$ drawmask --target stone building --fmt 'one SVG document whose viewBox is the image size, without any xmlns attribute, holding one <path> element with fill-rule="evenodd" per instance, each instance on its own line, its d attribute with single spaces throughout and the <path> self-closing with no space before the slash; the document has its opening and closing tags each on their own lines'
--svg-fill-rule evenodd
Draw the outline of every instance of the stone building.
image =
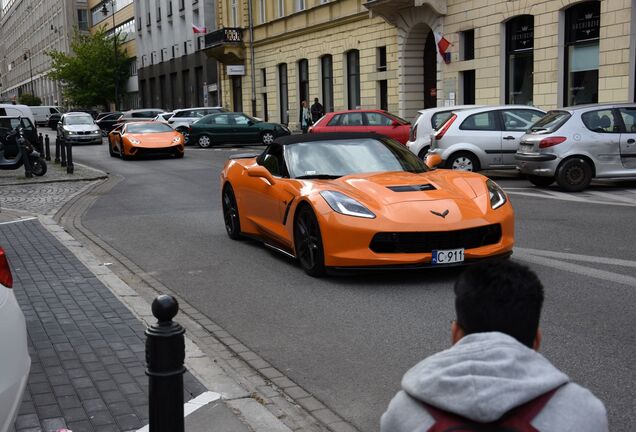
<svg viewBox="0 0 636 432">
<path fill-rule="evenodd" d="M 301 100 L 318 97 L 329 110 L 356 108 L 383 108 L 410 119 L 420 109 L 433 106 L 469 103 L 487 104 L 516 103 L 535 105 L 546 109 L 573 104 L 635 100 L 636 50 L 634 24 L 636 0 L 590 0 L 586 1 L 552 0 L 529 2 L 517 0 L 218 0 L 217 5 L 217 32 L 207 33 L 205 46 L 208 55 L 220 61 L 221 101 L 225 107 L 296 126 Z M 444 60 L 436 51 L 436 34 L 452 43 Z"/>
</svg>

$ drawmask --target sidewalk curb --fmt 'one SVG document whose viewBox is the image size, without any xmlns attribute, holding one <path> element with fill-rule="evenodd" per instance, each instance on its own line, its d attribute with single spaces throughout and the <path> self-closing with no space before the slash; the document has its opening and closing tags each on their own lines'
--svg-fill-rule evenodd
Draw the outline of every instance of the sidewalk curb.
<svg viewBox="0 0 636 432">
<path fill-rule="evenodd" d="M 39 184 L 56 183 L 71 182 L 92 181 L 106 179 L 110 176 L 108 173 L 98 169 L 79 163 L 74 163 L 74 165 L 91 171 L 95 171 L 96 174 L 85 177 L 75 177 L 51 179 L 39 177 L 35 177 L 27 179 L 26 177 L 21 181 L 14 181 L 0 184 L 0 188 L 4 186 L 19 186 Z M 58 166 L 53 164 L 52 168 Z M 73 176 L 75 174 L 68 174 L 69 176 Z"/>
</svg>

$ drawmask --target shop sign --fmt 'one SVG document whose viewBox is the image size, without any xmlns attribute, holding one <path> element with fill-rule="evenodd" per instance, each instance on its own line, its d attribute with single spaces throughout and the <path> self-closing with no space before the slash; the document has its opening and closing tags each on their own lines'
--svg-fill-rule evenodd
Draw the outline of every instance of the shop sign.
<svg viewBox="0 0 636 432">
<path fill-rule="evenodd" d="M 245 66 L 243 65 L 227 65 L 227 75 L 232 76 L 241 76 L 245 75 Z"/>
</svg>

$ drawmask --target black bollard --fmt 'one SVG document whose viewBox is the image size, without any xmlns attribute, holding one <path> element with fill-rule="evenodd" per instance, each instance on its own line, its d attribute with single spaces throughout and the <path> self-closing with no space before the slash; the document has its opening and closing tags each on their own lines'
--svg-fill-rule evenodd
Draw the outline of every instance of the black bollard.
<svg viewBox="0 0 636 432">
<path fill-rule="evenodd" d="M 40 131 L 38 138 L 37 136 L 37 142 L 36 149 L 40 154 L 42 156 L 44 152 L 44 142 L 43 135 Z"/>
<path fill-rule="evenodd" d="M 59 141 L 60 145 L 60 163 L 61 167 L 66 167 L 67 163 L 66 162 L 66 144 L 64 140 L 60 139 Z"/>
<path fill-rule="evenodd" d="M 60 163 L 60 142 L 59 138 L 56 138 L 55 143 L 55 156 L 54 163 Z"/>
<path fill-rule="evenodd" d="M 50 140 L 48 134 L 46 134 L 44 139 L 45 147 L 45 159 L 46 161 L 50 161 L 51 160 L 50 147 Z"/>
<path fill-rule="evenodd" d="M 152 303 L 152 313 L 158 319 L 157 323 L 146 329 L 146 373 L 149 377 L 149 432 L 184 432 L 184 413 L 183 382 L 185 351 L 185 329 L 177 323 L 172 321 L 178 312 L 178 302 L 174 297 L 167 295 L 158 295 Z"/>
<path fill-rule="evenodd" d="M 73 147 L 71 142 L 66 143 L 67 155 L 67 174 L 73 174 L 74 170 L 73 160 L 72 151 L 72 147 Z"/>
</svg>

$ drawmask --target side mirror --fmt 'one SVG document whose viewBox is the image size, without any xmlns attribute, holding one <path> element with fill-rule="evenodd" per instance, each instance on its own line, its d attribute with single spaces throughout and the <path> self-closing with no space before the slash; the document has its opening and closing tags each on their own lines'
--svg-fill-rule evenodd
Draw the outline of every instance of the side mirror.
<svg viewBox="0 0 636 432">
<path fill-rule="evenodd" d="M 442 159 L 440 155 L 436 154 L 431 154 L 429 153 L 426 158 L 425 163 L 429 168 L 434 168 L 442 163 Z"/>
<path fill-rule="evenodd" d="M 247 125 L 250 126 L 254 125 L 254 122 L 252 120 L 248 120 Z"/>
<path fill-rule="evenodd" d="M 274 185 L 276 182 L 274 178 L 270 172 L 265 167 L 258 165 L 248 167 L 247 172 L 249 177 L 256 177 L 263 178 L 268 181 L 269 185 Z"/>
</svg>

